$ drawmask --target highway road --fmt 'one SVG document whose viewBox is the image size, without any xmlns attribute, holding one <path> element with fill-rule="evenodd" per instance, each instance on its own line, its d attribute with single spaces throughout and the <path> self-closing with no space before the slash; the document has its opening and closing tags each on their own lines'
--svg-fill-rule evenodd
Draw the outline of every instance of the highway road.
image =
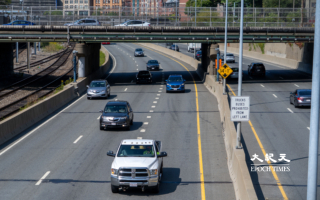
<svg viewBox="0 0 320 200">
<path fill-rule="evenodd" d="M 263 153 L 262 148 L 264 148 L 266 154 L 272 153 L 275 160 L 281 159 L 280 154 L 286 154 L 286 158 L 291 162 L 275 162 L 289 165 L 290 171 L 277 172 L 274 174 L 270 172 L 250 172 L 259 199 L 284 199 L 286 198 L 295 200 L 306 199 L 307 183 L 307 173 L 309 136 L 310 108 L 296 108 L 289 103 L 290 92 L 292 92 L 296 89 L 311 89 L 311 75 L 300 71 L 254 59 L 243 57 L 243 79 L 242 96 L 250 96 L 251 105 L 250 110 L 250 117 L 252 126 L 246 122 L 242 123 L 243 143 L 247 158 L 248 169 L 251 170 L 252 165 L 263 166 L 268 166 Z M 248 66 L 251 62 L 263 62 L 266 67 L 266 78 L 248 76 L 247 70 Z M 237 80 L 226 80 L 230 87 L 229 94 L 233 95 L 232 91 L 237 95 L 238 90 Z M 180 52 L 187 55 L 193 56 L 192 53 L 187 52 L 187 46 L 183 44 L 179 44 Z M 227 63 L 231 67 L 239 67 L 238 56 L 236 56 L 236 63 Z M 263 162 L 258 161 L 257 159 L 252 162 L 250 159 L 256 153 Z M 277 184 L 277 181 L 281 184 L 280 188 Z"/>
<path fill-rule="evenodd" d="M 107 79 L 111 85 L 111 97 L 107 99 L 87 100 L 85 95 L 66 106 L 57 113 L 37 124 L 14 139 L 0 147 L 0 200 L 19 199 L 36 199 L 40 200 L 53 199 L 173 199 L 207 199 L 228 200 L 235 199 L 234 188 L 227 168 L 227 157 L 221 128 L 219 112 L 216 99 L 206 88 L 202 83 L 192 67 L 184 62 L 180 64 L 161 54 L 145 49 L 147 57 L 133 57 L 134 49 L 140 46 L 130 44 L 113 44 L 105 47 L 114 55 L 116 67 Z M 134 189 L 116 194 L 112 193 L 110 187 L 110 168 L 113 158 L 105 156 L 108 150 L 116 151 L 121 140 L 139 137 L 161 140 L 163 144 L 163 150 L 168 153 L 168 157 L 164 158 L 163 175 L 159 195 Z M 130 131 L 121 130 L 99 131 L 99 110 L 103 109 L 108 100 L 129 100 L 135 114 L 134 123 Z M 145 68 L 145 63 L 150 59 L 156 59 L 160 61 L 162 70 L 152 73 L 154 78 L 153 84 L 136 85 L 134 79 L 137 72 Z M 186 80 L 186 93 L 165 93 L 165 86 L 162 82 L 171 74 L 182 74 Z M 202 176 L 205 183 L 200 182 Z M 196 120 L 200 122 L 199 127 Z"/>
</svg>

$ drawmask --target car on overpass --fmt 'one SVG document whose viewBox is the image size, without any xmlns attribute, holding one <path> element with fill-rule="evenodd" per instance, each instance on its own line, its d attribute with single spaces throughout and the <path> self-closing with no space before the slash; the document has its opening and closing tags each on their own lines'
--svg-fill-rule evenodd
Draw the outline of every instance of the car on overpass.
<svg viewBox="0 0 320 200">
<path fill-rule="evenodd" d="M 67 23 L 63 25 L 65 26 L 99 26 L 103 25 L 97 20 L 92 18 L 86 18 L 84 19 L 80 19 L 74 22 L 70 23 Z"/>
<path fill-rule="evenodd" d="M 150 71 L 146 70 L 142 70 L 138 72 L 136 76 L 136 84 L 143 83 L 152 83 L 152 73 L 151 75 Z"/>
<path fill-rule="evenodd" d="M 160 69 L 160 63 L 156 60 L 150 60 L 146 63 L 146 67 L 148 71 L 155 70 L 159 71 Z"/>
<path fill-rule="evenodd" d="M 185 92 L 185 81 L 182 76 L 183 75 L 170 75 L 168 79 L 166 81 L 166 93 L 171 92 Z"/>
<path fill-rule="evenodd" d="M 116 26 L 150 26 L 151 24 L 147 22 L 139 20 L 130 20 L 128 21 L 127 21 L 121 24 L 115 25 Z"/>
<path fill-rule="evenodd" d="M 37 25 L 34 23 L 29 21 L 23 20 L 18 20 L 11 22 L 7 24 L 2 24 L 5 25 L 20 25 L 24 26 L 33 25 Z"/>
<path fill-rule="evenodd" d="M 98 98 L 106 98 L 110 96 L 110 94 L 111 90 L 110 85 L 107 81 L 108 80 L 94 80 L 89 84 L 91 85 L 87 85 L 87 99 Z"/>
<path fill-rule="evenodd" d="M 124 128 L 128 130 L 130 130 L 130 126 L 133 125 L 133 120 L 134 116 L 133 111 L 129 103 L 130 102 L 117 100 L 118 101 L 109 101 L 106 105 L 104 109 L 100 111 L 102 114 L 100 118 L 100 130 L 104 130 L 110 128 Z"/>
<path fill-rule="evenodd" d="M 142 49 L 141 48 L 137 48 L 136 50 L 135 48 L 134 57 L 135 57 L 139 56 L 144 57 L 144 53 Z"/>
<path fill-rule="evenodd" d="M 290 93 L 290 104 L 293 104 L 296 108 L 302 106 L 311 106 L 311 89 L 298 89 L 293 92 Z"/>
<path fill-rule="evenodd" d="M 250 63 L 252 64 L 248 65 L 248 75 L 251 76 L 263 76 L 263 78 L 266 74 L 266 70 L 264 65 L 262 64 L 264 63 Z"/>
<path fill-rule="evenodd" d="M 111 191 L 118 194 L 119 190 L 125 191 L 129 188 L 141 188 L 143 192 L 145 189 L 149 189 L 155 193 L 159 193 L 160 189 L 160 181 L 162 176 L 163 170 L 163 157 L 167 156 L 167 152 L 162 152 L 162 142 L 150 139 L 142 139 L 140 136 L 136 139 L 128 139 L 122 140 L 118 149 L 116 153 L 112 151 L 108 151 L 107 154 L 108 156 L 115 157 L 111 165 Z"/>
</svg>

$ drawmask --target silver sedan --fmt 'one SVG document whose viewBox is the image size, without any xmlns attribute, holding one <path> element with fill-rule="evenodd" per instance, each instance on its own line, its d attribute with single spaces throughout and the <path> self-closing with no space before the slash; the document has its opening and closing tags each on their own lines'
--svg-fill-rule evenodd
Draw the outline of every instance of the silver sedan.
<svg viewBox="0 0 320 200">
<path fill-rule="evenodd" d="M 98 98 L 106 98 L 110 96 L 110 87 L 109 83 L 105 80 L 95 80 L 90 83 L 90 86 L 86 86 L 88 87 L 87 92 L 87 99 Z"/>
</svg>

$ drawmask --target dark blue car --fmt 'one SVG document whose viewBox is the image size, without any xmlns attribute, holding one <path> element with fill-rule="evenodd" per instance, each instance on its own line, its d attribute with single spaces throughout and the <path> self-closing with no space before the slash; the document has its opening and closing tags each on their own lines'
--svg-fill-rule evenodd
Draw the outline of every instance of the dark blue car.
<svg viewBox="0 0 320 200">
<path fill-rule="evenodd" d="M 185 92 L 185 81 L 182 76 L 183 75 L 170 75 L 168 79 L 165 81 L 167 82 L 166 86 L 166 90 L 167 94 L 169 92 L 175 91 L 173 92 Z"/>
<path fill-rule="evenodd" d="M 22 20 L 18 20 L 11 22 L 7 24 L 2 24 L 5 25 L 25 25 L 26 26 L 31 25 L 35 25 L 37 24 L 28 21 Z"/>
</svg>

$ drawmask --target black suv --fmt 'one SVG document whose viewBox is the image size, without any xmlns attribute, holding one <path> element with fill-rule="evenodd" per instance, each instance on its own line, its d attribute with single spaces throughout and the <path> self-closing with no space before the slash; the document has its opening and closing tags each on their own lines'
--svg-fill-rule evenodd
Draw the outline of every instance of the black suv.
<svg viewBox="0 0 320 200">
<path fill-rule="evenodd" d="M 250 63 L 252 64 L 248 65 L 248 75 L 251 76 L 255 75 L 256 76 L 265 76 L 266 72 L 265 67 L 263 64 L 264 63 Z"/>
<path fill-rule="evenodd" d="M 103 130 L 109 128 L 125 128 L 130 131 L 130 125 L 134 124 L 133 123 L 133 117 L 134 117 L 132 109 L 130 105 L 127 101 L 109 101 L 106 105 L 104 109 L 100 111 L 102 114 L 100 118 L 100 130 Z"/>
<path fill-rule="evenodd" d="M 141 72 L 140 70 L 136 76 L 136 81 L 137 85 L 139 83 L 152 83 L 152 76 L 150 72 L 146 70 L 141 70 Z"/>
</svg>

